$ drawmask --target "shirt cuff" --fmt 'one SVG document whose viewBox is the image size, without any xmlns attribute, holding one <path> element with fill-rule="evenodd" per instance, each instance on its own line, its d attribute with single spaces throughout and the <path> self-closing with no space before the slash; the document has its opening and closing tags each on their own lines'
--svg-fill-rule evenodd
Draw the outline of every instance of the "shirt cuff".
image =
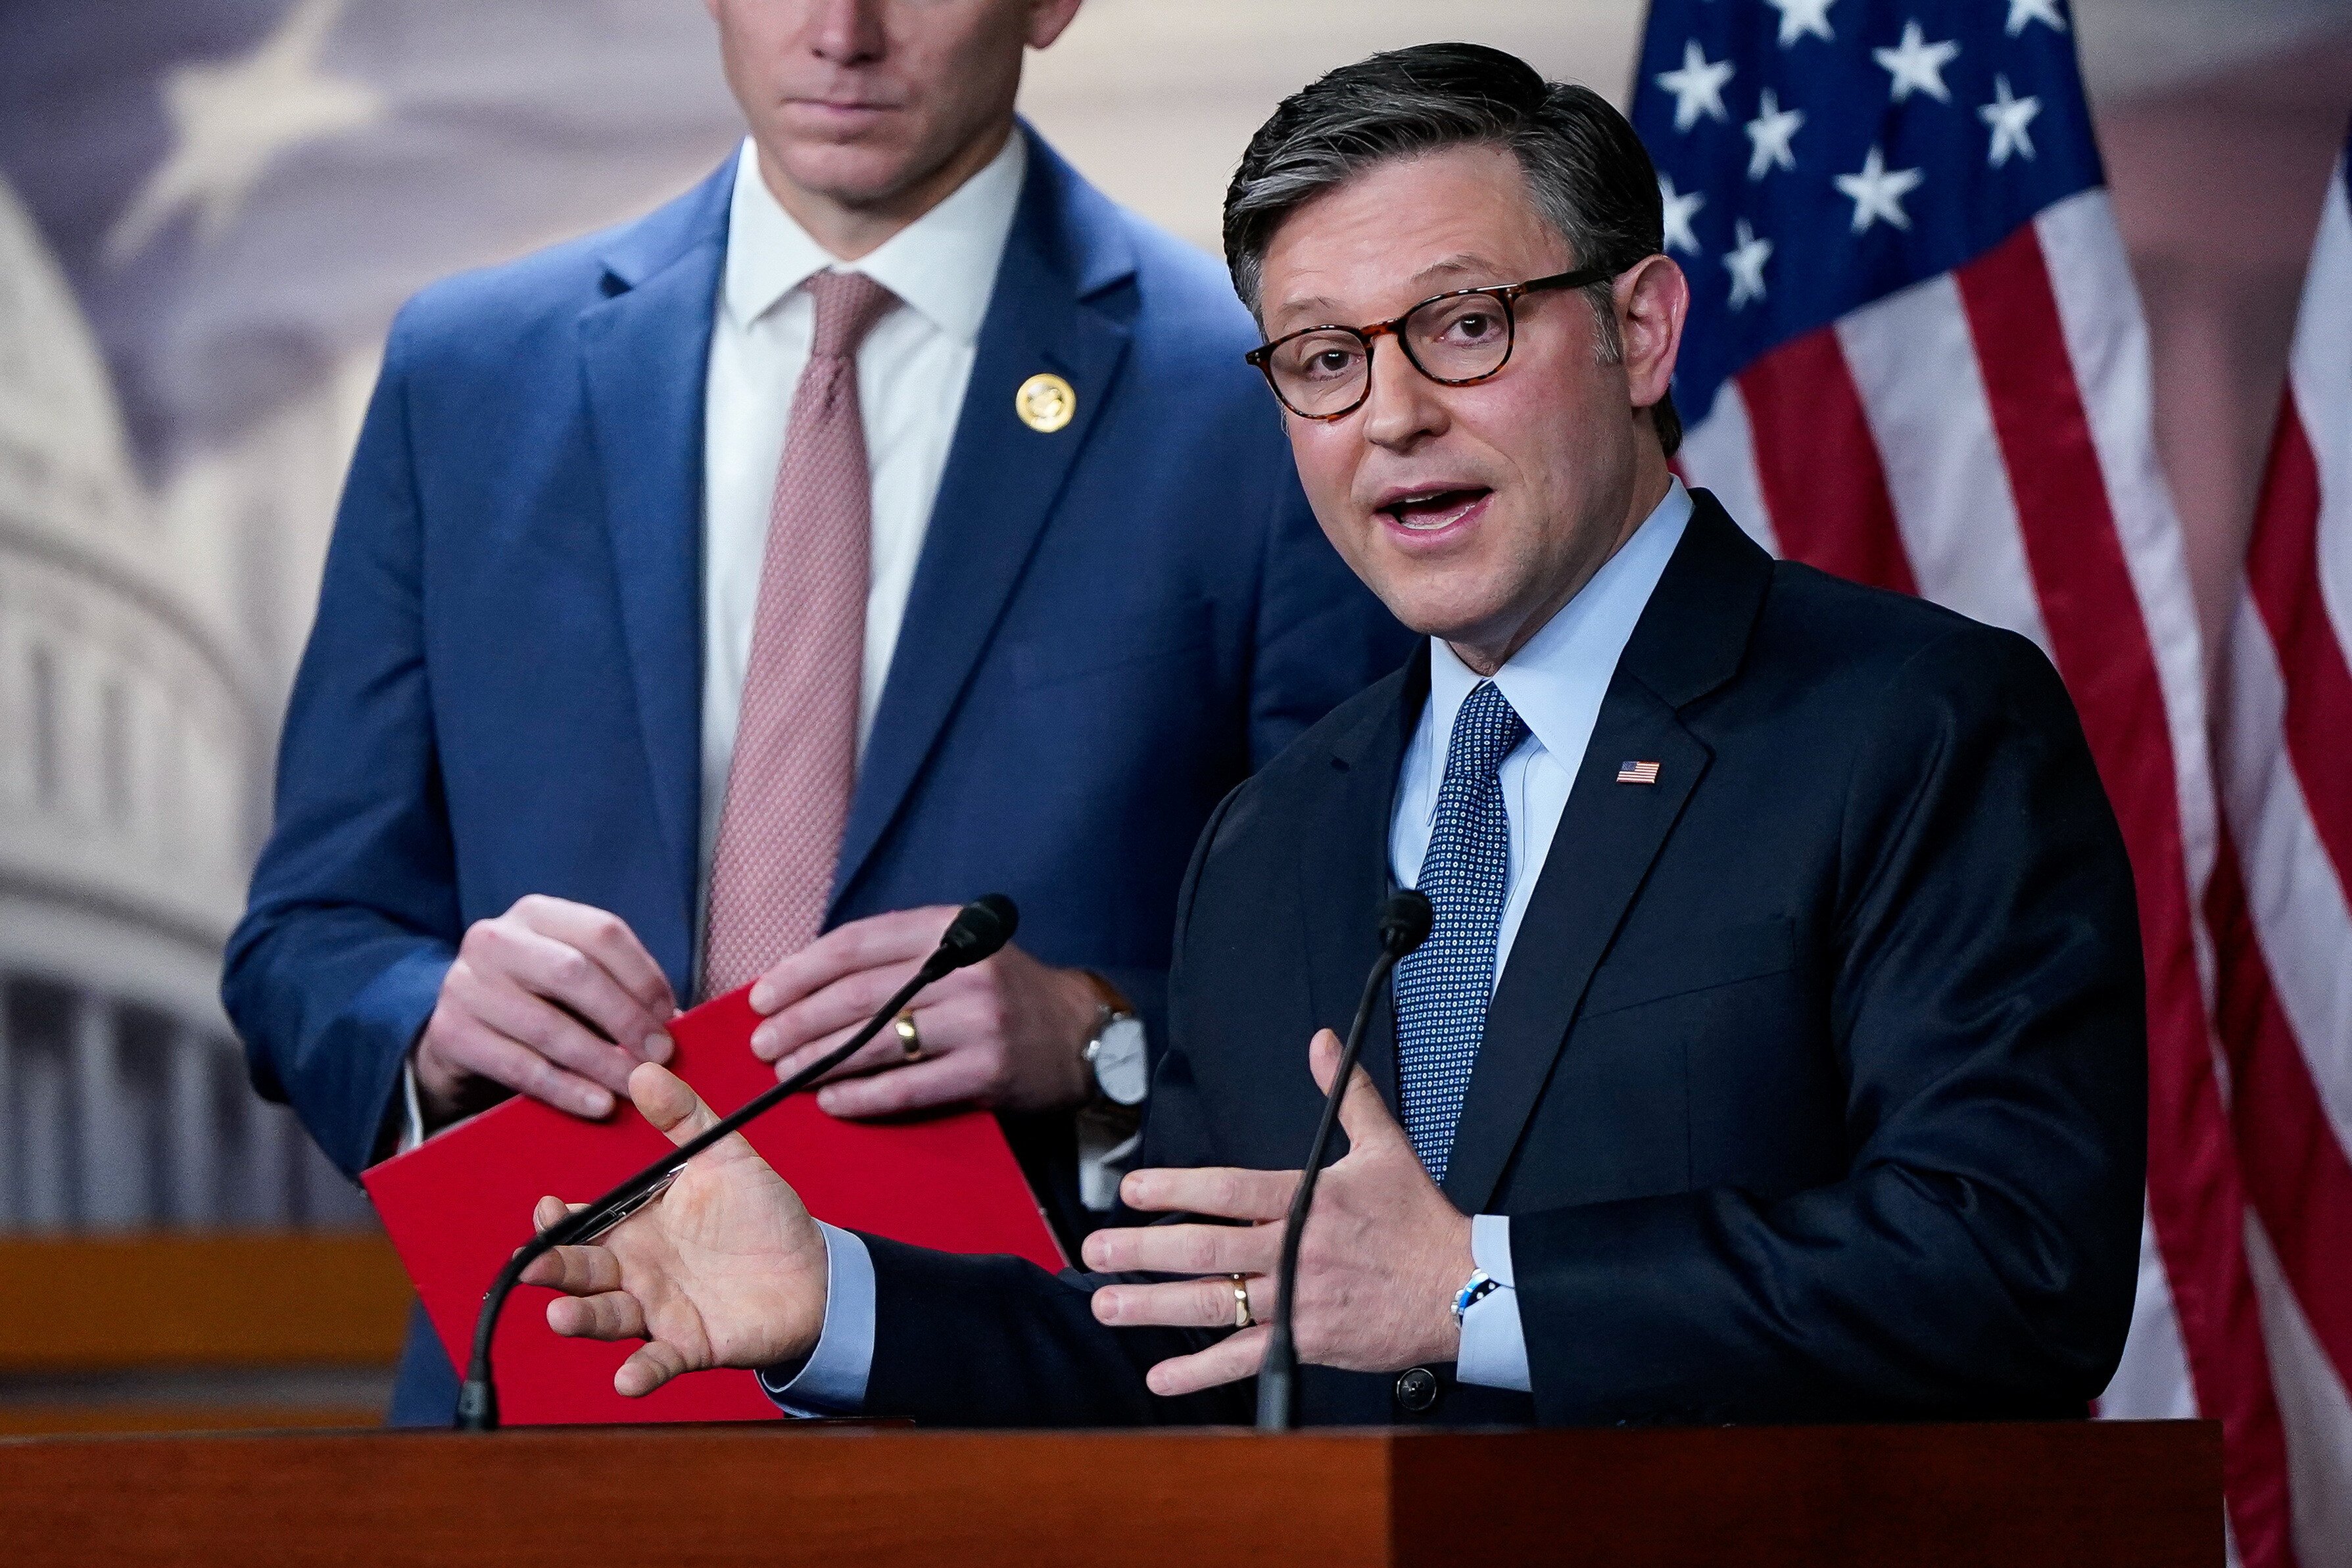
<svg viewBox="0 0 2352 1568">
<path fill-rule="evenodd" d="M 403 1086 L 404 1118 L 395 1154 L 404 1154 L 419 1146 L 425 1140 L 425 1134 L 413 1050 L 403 1061 Z"/>
<path fill-rule="evenodd" d="M 876 1329 L 876 1281 L 870 1253 L 862 1239 L 854 1233 L 819 1222 L 826 1247 L 828 1272 L 826 1306 L 819 1340 L 804 1362 L 761 1369 L 757 1375 L 761 1388 L 786 1415 L 801 1417 L 846 1416 L 862 1414 L 874 1354 Z"/>
<path fill-rule="evenodd" d="M 1140 1146 L 1140 1132 L 1132 1112 L 1118 1116 L 1106 1115 L 1088 1106 L 1076 1113 L 1076 1158 L 1081 1201 L 1087 1209 L 1105 1214 L 1116 1207 L 1121 1180 L 1131 1167 Z"/>
<path fill-rule="evenodd" d="M 1527 1347 L 1515 1286 L 1507 1217 L 1494 1215 L 1474 1216 L 1472 1237 L 1474 1264 L 1499 1285 L 1465 1312 L 1455 1376 L 1462 1383 L 1531 1393 Z"/>
</svg>

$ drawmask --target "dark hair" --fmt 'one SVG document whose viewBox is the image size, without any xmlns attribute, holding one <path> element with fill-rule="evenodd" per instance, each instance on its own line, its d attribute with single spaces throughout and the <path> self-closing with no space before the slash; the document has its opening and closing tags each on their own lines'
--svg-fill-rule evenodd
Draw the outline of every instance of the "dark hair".
<svg viewBox="0 0 2352 1568">
<path fill-rule="evenodd" d="M 1440 43 L 1378 54 L 1332 71 L 1285 99 L 1253 138 L 1227 190 L 1223 238 L 1234 287 L 1254 314 L 1259 309 L 1263 256 L 1279 225 L 1298 208 L 1374 163 L 1471 143 L 1506 148 L 1516 156 L 1539 212 L 1568 245 L 1575 267 L 1605 267 L 1612 277 L 1663 248 L 1662 204 L 1654 166 L 1632 126 L 1604 99 L 1582 86 L 1549 82 L 1514 55 L 1476 44 Z M 1600 326 L 1604 354 L 1622 355 L 1610 282 L 1584 290 Z M 1664 450 L 1671 457 L 1680 444 L 1682 427 L 1669 392 L 1655 406 L 1653 418 Z"/>
</svg>

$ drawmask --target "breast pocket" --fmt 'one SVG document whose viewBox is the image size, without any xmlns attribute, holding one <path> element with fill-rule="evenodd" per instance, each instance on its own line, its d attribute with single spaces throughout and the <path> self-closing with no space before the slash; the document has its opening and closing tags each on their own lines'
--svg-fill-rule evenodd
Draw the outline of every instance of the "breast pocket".
<svg viewBox="0 0 2352 1568">
<path fill-rule="evenodd" d="M 1704 929 L 1673 938 L 1670 944 L 1654 940 L 1644 944 L 1638 956 L 1614 953 L 1596 975 L 1578 1016 L 1582 1020 L 1791 970 L 1799 964 L 1793 921 L 1782 918 Z"/>
</svg>

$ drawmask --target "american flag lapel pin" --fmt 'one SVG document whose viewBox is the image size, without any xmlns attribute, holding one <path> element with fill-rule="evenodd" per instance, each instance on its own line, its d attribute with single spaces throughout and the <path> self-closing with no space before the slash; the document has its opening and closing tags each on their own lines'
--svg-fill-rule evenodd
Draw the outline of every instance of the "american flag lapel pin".
<svg viewBox="0 0 2352 1568">
<path fill-rule="evenodd" d="M 1643 761 L 1629 760 L 1622 762 L 1614 779 L 1617 784 L 1654 785 L 1657 781 L 1660 764 L 1655 761 Z"/>
</svg>

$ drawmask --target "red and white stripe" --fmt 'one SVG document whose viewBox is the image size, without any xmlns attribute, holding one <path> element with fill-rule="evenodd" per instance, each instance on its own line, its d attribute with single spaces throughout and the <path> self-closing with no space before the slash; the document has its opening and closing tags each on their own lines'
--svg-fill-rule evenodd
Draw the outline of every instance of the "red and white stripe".
<svg viewBox="0 0 2352 1568">
<path fill-rule="evenodd" d="M 2308 274 L 2270 461 L 2221 664 L 2215 748 L 2226 829 L 2205 905 L 2217 958 L 2217 1024 L 2231 1092 L 2231 1116 L 2253 1221 L 2252 1251 L 2286 1434 L 2295 1538 L 2306 1563 L 2352 1563 L 2352 210 L 2341 163 L 2331 180 Z"/>
<path fill-rule="evenodd" d="M 2246 1149 L 2255 1132 L 2236 1058 L 2216 1051 L 2214 998 L 2237 994 L 2199 915 L 2222 850 L 2209 752 L 2202 652 L 2179 529 L 2154 452 L 2146 331 L 2105 193 L 2095 190 L 2056 204 L 1988 254 L 1778 349 L 1740 372 L 1687 438 L 1678 465 L 1720 497 L 1768 548 L 1865 582 L 1913 591 L 2036 641 L 2066 680 L 2131 851 L 2139 896 L 2148 987 L 2151 1148 L 2142 1291 L 2123 1370 L 2101 1404 L 2106 1415 L 2210 1415 L 2224 1423 L 2232 1540 L 2246 1562 L 2269 1567 L 2297 1562 L 2297 1527 L 2326 1507 L 2304 1391 L 2283 1386 L 2304 1369 L 2303 1343 L 2279 1330 L 2275 1282 L 2311 1270 L 2317 1228 L 2272 1226 L 2263 1204 L 2290 1184 L 2275 1149 Z M 2338 962 L 2328 998 L 2340 1044 L 2352 964 Z M 2352 528 L 2352 445 L 2346 448 L 2345 512 Z M 2322 1533 L 2315 1538 L 2344 1551 L 2352 1535 Z M 2338 1250 L 2352 1255 L 2352 1231 L 2337 1226 Z"/>
</svg>

